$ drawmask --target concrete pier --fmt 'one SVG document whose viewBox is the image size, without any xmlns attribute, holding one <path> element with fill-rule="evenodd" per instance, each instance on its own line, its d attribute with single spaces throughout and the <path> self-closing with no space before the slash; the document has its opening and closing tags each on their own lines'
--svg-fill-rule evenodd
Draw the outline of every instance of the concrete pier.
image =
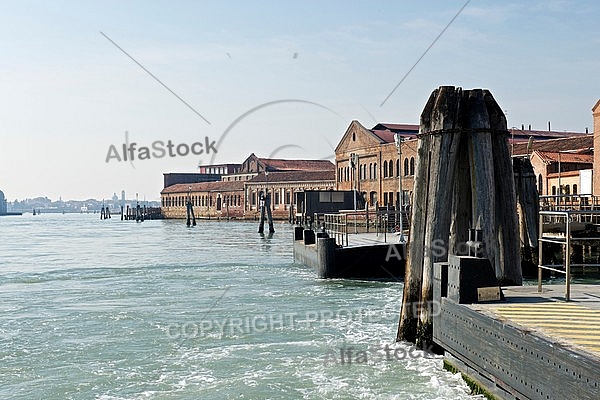
<svg viewBox="0 0 600 400">
<path fill-rule="evenodd" d="M 328 237 L 327 233 L 314 231 L 296 226 L 294 236 L 294 261 L 314 268 L 319 278 L 371 279 L 397 281 L 403 279 L 405 264 L 405 244 L 396 243 L 396 235 L 388 235 L 388 242 L 383 241 L 383 236 L 374 234 L 358 234 L 348 235 L 348 244 L 343 247 L 336 242 L 336 238 Z"/>
<path fill-rule="evenodd" d="M 526 286 L 502 288 L 506 300 L 476 304 L 461 304 L 447 297 L 440 296 L 440 314 L 434 318 L 434 341 L 445 349 L 445 355 L 448 362 L 500 399 L 600 399 L 600 285 L 571 285 L 571 301 L 565 302 L 565 285 L 548 285 L 538 294 L 536 286 Z"/>
</svg>

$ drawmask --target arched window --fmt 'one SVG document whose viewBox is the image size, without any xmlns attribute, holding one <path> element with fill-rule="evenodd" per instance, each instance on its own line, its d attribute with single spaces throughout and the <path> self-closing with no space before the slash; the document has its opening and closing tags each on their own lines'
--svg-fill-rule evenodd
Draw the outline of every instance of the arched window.
<svg viewBox="0 0 600 400">
<path fill-rule="evenodd" d="M 374 179 L 377 179 L 377 163 L 374 163 L 374 174 L 373 172 Z"/>
<path fill-rule="evenodd" d="M 564 188 L 564 194 L 566 195 L 570 195 L 570 185 L 566 185 Z"/>
<path fill-rule="evenodd" d="M 411 157 L 410 162 L 410 176 L 415 175 L 415 161 L 414 157 Z"/>
<path fill-rule="evenodd" d="M 396 176 L 400 177 L 401 176 L 400 165 L 400 159 L 397 159 L 396 162 Z"/>
<path fill-rule="evenodd" d="M 408 176 L 409 174 L 409 162 L 408 158 L 405 158 L 404 161 L 404 176 Z"/>
<path fill-rule="evenodd" d="M 543 183 L 542 176 L 540 173 L 538 176 L 538 193 L 539 195 L 543 195 Z"/>
<path fill-rule="evenodd" d="M 388 165 L 387 160 L 385 160 L 383 166 L 383 176 L 385 179 L 388 175 Z M 387 201 L 383 202 L 386 204 L 387 204 Z"/>
<path fill-rule="evenodd" d="M 552 194 L 553 196 L 556 195 L 556 186 L 552 186 Z"/>
<path fill-rule="evenodd" d="M 578 189 L 577 184 L 573 184 L 573 195 L 577 195 L 578 193 Z"/>
<path fill-rule="evenodd" d="M 389 177 L 393 177 L 393 160 L 390 160 L 388 165 L 389 167 L 389 171 L 388 175 Z"/>
</svg>

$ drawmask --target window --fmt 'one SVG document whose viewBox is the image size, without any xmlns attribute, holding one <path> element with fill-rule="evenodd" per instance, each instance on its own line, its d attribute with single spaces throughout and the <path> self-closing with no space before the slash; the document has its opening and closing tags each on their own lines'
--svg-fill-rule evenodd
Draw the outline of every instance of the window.
<svg viewBox="0 0 600 400">
<path fill-rule="evenodd" d="M 384 194 L 383 201 L 383 205 L 386 206 L 388 205 L 388 194 L 386 191 Z"/>
<path fill-rule="evenodd" d="M 577 184 L 573 184 L 573 195 L 577 195 L 578 193 L 577 194 L 578 189 Z"/>
<path fill-rule="evenodd" d="M 356 141 L 356 136 L 354 132 L 353 132 L 352 136 L 352 140 L 355 141 Z"/>
<path fill-rule="evenodd" d="M 371 205 L 375 205 L 377 201 L 377 192 L 373 191 L 371 191 L 369 197 L 370 203 Z"/>
<path fill-rule="evenodd" d="M 383 166 L 383 176 L 385 179 L 388 175 L 388 165 L 387 160 L 385 160 Z M 387 204 L 387 201 L 384 200 L 384 203 Z"/>
<path fill-rule="evenodd" d="M 570 185 L 565 185 L 564 188 L 564 194 L 566 195 L 570 195 Z"/>
<path fill-rule="evenodd" d="M 540 173 L 538 176 L 538 193 L 539 195 L 543 195 L 543 183 L 542 176 Z"/>
<path fill-rule="evenodd" d="M 373 165 L 371 162 L 369 165 L 369 179 L 373 179 Z"/>
<path fill-rule="evenodd" d="M 377 179 L 377 163 L 374 163 L 374 179 Z"/>
<path fill-rule="evenodd" d="M 331 193 L 331 201 L 335 203 L 343 203 L 344 201 L 344 193 L 340 192 L 336 192 L 334 191 L 332 192 Z"/>
<path fill-rule="evenodd" d="M 415 161 L 414 157 L 411 157 L 410 162 L 410 174 L 412 177 L 415 173 Z"/>
<path fill-rule="evenodd" d="M 400 177 L 401 176 L 400 165 L 400 159 L 399 159 L 397 160 L 396 161 L 396 176 Z"/>
<path fill-rule="evenodd" d="M 393 160 L 390 160 L 388 166 L 389 164 L 389 171 L 388 175 L 389 177 L 393 177 Z"/>
<path fill-rule="evenodd" d="M 408 176 L 409 174 L 409 162 L 408 158 L 405 158 L 404 161 L 404 176 Z"/>
<path fill-rule="evenodd" d="M 281 192 L 277 191 L 275 193 L 275 204 L 280 204 L 280 193 Z"/>
</svg>

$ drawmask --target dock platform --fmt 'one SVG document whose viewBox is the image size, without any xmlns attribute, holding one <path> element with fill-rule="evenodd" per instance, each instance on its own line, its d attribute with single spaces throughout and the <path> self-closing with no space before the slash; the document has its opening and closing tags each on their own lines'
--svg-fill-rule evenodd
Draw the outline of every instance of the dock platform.
<svg viewBox="0 0 600 400">
<path fill-rule="evenodd" d="M 600 285 L 579 285 L 571 285 L 571 301 L 565 301 L 565 285 L 545 285 L 542 293 L 537 293 L 537 286 L 506 287 L 502 289 L 506 300 L 490 303 L 460 304 L 445 297 L 441 298 L 440 314 L 437 327 L 434 319 L 434 340 L 446 350 L 446 357 L 449 362 L 488 389 L 492 394 L 501 399 L 600 399 Z"/>
<path fill-rule="evenodd" d="M 300 227 L 296 227 L 294 235 L 294 261 L 315 268 L 318 278 L 369 279 L 397 281 L 402 280 L 404 276 L 406 255 L 406 245 L 398 242 L 398 236 L 393 234 L 361 233 L 330 237 L 326 232 L 318 232 Z"/>
</svg>

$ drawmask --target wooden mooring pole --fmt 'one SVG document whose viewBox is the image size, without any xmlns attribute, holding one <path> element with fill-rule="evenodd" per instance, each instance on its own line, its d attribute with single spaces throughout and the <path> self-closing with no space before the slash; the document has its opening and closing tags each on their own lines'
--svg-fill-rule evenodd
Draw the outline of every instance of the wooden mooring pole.
<svg viewBox="0 0 600 400">
<path fill-rule="evenodd" d="M 273 222 L 271 208 L 271 198 L 269 193 L 265 194 L 261 191 L 259 195 L 260 213 L 260 219 L 258 233 L 264 233 L 265 216 L 267 217 L 269 229 L 269 233 L 275 233 Z"/>
<path fill-rule="evenodd" d="M 480 89 L 466 90 L 451 86 L 442 86 L 432 93 L 421 115 L 420 130 L 408 253 L 401 315 L 397 335 L 397 341 L 410 341 L 422 345 L 432 342 L 433 263 L 448 261 L 448 255 L 459 255 L 468 239 L 469 228 L 480 227 L 483 245 L 480 256 L 489 259 L 499 281 L 505 284 L 522 284 L 522 278 L 519 254 L 519 236 L 516 209 L 516 200 L 511 158 L 508 149 L 508 134 L 505 116 L 489 91 Z"/>
</svg>

